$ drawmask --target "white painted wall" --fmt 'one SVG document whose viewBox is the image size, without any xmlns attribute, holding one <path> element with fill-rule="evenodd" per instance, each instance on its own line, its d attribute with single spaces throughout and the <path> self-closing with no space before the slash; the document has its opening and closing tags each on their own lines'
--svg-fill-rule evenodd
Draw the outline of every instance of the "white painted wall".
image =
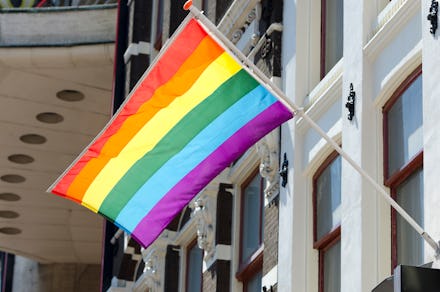
<svg viewBox="0 0 440 292">
<path fill-rule="evenodd" d="M 424 184 L 425 212 L 424 225 L 425 229 L 436 241 L 440 240 L 440 226 L 439 221 L 440 199 L 440 192 L 438 184 L 440 173 L 440 168 L 439 164 L 440 160 L 440 130 L 438 117 L 440 112 L 440 84 L 439 80 L 440 74 L 440 53 L 439 29 L 434 37 L 429 31 L 431 25 L 426 19 L 426 15 L 428 14 L 431 1 L 423 0 L 421 12 L 422 24 L 422 37 L 423 51 L 422 55 L 423 65 L 423 119 L 424 153 Z M 438 259 L 433 258 L 434 253 L 431 247 L 425 244 L 425 262 L 435 261 L 435 266 L 439 268 L 440 264 Z"/>
<path fill-rule="evenodd" d="M 293 291 L 292 280 L 297 273 L 293 269 L 293 242 L 293 199 L 292 190 L 293 174 L 292 170 L 293 160 L 293 140 L 294 122 L 292 120 L 282 125 L 281 130 L 281 142 L 280 154 L 282 158 L 284 153 L 288 153 L 287 158 L 289 162 L 288 183 L 286 188 L 280 188 L 279 217 L 279 228 L 278 277 L 278 291 Z M 295 95 L 295 89 L 294 82 L 295 78 L 296 56 L 296 22 L 297 12 L 296 8 L 297 0 L 284 0 L 282 57 L 283 77 L 283 89 L 289 99 L 293 100 Z"/>
<path fill-rule="evenodd" d="M 370 1 L 346 0 L 344 4 L 344 51 L 343 84 L 342 92 L 343 100 L 342 135 L 342 147 L 368 174 L 377 179 L 377 170 L 381 165 L 378 161 L 378 150 L 376 130 L 378 126 L 378 121 L 375 114 L 377 110 L 372 103 L 372 99 L 367 97 L 370 92 L 371 84 L 369 73 L 369 63 L 364 61 L 363 47 L 368 35 L 371 21 L 376 18 L 376 11 L 372 6 Z M 370 184 L 343 159 L 342 161 L 341 194 L 342 213 L 341 224 L 341 291 L 371 291 L 379 281 L 377 277 L 377 223 L 379 219 L 377 215 L 377 196 Z M 350 84 L 353 84 L 353 88 L 356 93 L 355 116 L 351 122 L 345 117 L 348 112 L 345 108 L 345 103 L 349 94 Z"/>
<path fill-rule="evenodd" d="M 423 46 L 423 64 L 425 164 L 425 227 L 438 238 L 440 234 L 440 226 L 436 221 L 440 201 L 436 181 L 440 175 L 438 147 L 440 136 L 435 113 L 440 113 L 438 71 L 440 44 L 437 38 L 429 34 L 429 24 L 425 19 L 431 0 L 422 0 L 422 11 L 419 1 L 413 0 L 399 1 L 345 0 L 344 57 L 324 79 L 319 81 L 319 22 L 320 0 L 285 0 L 284 5 L 283 56 L 283 89 L 288 97 L 304 108 L 311 117 L 353 157 L 379 184 L 383 184 L 382 107 L 405 78 L 421 63 Z M 278 291 L 318 291 L 318 253 L 313 248 L 312 193 L 312 178 L 316 170 L 333 150 L 303 121 L 297 118 L 283 125 L 281 155 L 286 151 L 289 162 L 289 181 L 286 188 L 281 188 L 278 277 Z M 390 207 L 363 178 L 346 163 L 342 163 L 342 292 L 370 291 L 391 273 Z M 346 104 L 350 83 L 353 83 L 356 94 L 356 111 L 354 121 L 348 122 Z M 425 260 L 432 260 L 432 255 Z"/>
</svg>

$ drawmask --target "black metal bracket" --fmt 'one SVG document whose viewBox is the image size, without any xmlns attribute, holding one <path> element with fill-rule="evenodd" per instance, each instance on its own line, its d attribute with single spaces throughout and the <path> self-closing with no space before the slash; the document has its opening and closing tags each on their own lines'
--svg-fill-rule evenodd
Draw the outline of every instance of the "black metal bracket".
<svg viewBox="0 0 440 292">
<path fill-rule="evenodd" d="M 354 84 L 350 83 L 350 92 L 348 97 L 347 98 L 347 102 L 345 105 L 349 112 L 348 115 L 348 120 L 352 120 L 355 114 L 355 97 L 356 95 L 354 90 L 353 89 L 353 85 Z"/>
<path fill-rule="evenodd" d="M 284 153 L 284 160 L 282 164 L 281 171 L 280 169 L 279 173 L 282 179 L 282 184 L 281 182 L 282 187 L 285 187 L 287 185 L 288 177 L 288 162 L 286 153 Z"/>
<path fill-rule="evenodd" d="M 427 18 L 430 22 L 431 26 L 430 29 L 430 33 L 434 36 L 438 27 L 438 7 L 439 5 L 437 0 L 432 0 L 431 4 Z"/>
<path fill-rule="evenodd" d="M 263 292 L 273 292 L 273 286 L 271 286 L 268 288 L 265 286 L 262 287 Z"/>
</svg>

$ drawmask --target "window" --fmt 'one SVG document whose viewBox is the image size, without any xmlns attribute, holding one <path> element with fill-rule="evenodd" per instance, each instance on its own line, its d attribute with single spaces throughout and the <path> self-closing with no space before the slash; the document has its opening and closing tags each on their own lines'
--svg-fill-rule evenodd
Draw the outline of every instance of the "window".
<svg viewBox="0 0 440 292">
<path fill-rule="evenodd" d="M 188 248 L 187 253 L 187 261 L 186 282 L 187 292 L 198 292 L 202 291 L 202 273 L 203 257 L 204 255 L 203 250 L 198 247 L 196 239 Z"/>
<path fill-rule="evenodd" d="M 341 159 L 335 151 L 323 164 L 318 170 L 313 179 L 313 195 L 314 217 L 314 248 L 319 251 L 319 292 L 333 292 L 340 291 L 341 265 L 340 255 L 341 217 Z"/>
<path fill-rule="evenodd" d="M 384 120 L 384 149 L 385 157 L 384 162 L 385 184 L 390 187 L 392 196 L 419 225 L 423 226 L 423 134 L 422 129 L 423 123 L 422 100 L 422 82 L 421 67 L 420 67 L 408 77 L 383 108 Z M 392 209 L 392 262 L 393 268 L 399 264 L 414 265 L 423 264 L 423 239 L 405 220 Z"/>
<path fill-rule="evenodd" d="M 343 56 L 343 0 L 321 0 L 321 79 L 325 76 Z"/>
<path fill-rule="evenodd" d="M 264 182 L 257 169 L 253 173 L 248 181 L 242 186 L 241 193 L 241 217 L 240 240 L 240 258 L 239 271 L 236 276 L 239 280 L 243 282 L 244 291 L 261 291 L 262 268 L 263 258 L 263 210 L 263 198 Z"/>
</svg>

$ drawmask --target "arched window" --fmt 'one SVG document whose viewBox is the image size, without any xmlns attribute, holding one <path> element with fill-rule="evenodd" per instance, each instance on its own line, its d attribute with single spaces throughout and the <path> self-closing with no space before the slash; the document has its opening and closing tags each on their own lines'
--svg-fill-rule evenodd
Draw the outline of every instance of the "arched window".
<svg viewBox="0 0 440 292">
<path fill-rule="evenodd" d="M 384 163 L 385 184 L 390 187 L 393 198 L 422 226 L 424 217 L 423 206 L 423 135 L 422 128 L 423 124 L 422 95 L 422 70 L 420 66 L 404 81 L 383 108 L 384 142 Z M 392 209 L 392 263 L 393 267 L 400 264 L 413 265 L 419 265 L 423 263 L 423 239 L 405 220 Z"/>
<path fill-rule="evenodd" d="M 340 291 L 341 265 L 341 248 L 340 244 L 341 240 L 341 166 L 341 158 L 335 152 L 329 156 L 316 173 L 313 179 L 314 236 L 314 248 L 319 251 L 319 292 L 335 292 Z"/>
</svg>

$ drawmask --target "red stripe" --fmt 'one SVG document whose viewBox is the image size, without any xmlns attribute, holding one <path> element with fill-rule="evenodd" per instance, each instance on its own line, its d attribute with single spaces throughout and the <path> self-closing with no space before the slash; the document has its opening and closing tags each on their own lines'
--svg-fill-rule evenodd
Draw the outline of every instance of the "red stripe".
<svg viewBox="0 0 440 292">
<path fill-rule="evenodd" d="M 165 52 L 161 59 L 154 67 L 145 79 L 142 80 L 132 92 L 131 96 L 129 96 L 130 102 L 125 105 L 123 109 L 103 133 L 89 148 L 95 151 L 90 151 L 80 159 L 82 163 L 75 163 L 57 184 L 52 191 L 53 193 L 66 195 L 70 186 L 76 177 L 90 160 L 97 157 L 109 138 L 117 132 L 123 124 L 126 119 L 133 114 L 135 114 L 144 103 L 151 98 L 156 89 L 168 82 L 177 71 L 198 46 L 199 44 L 207 34 L 200 26 L 193 18 L 173 41 L 173 45 Z"/>
</svg>

